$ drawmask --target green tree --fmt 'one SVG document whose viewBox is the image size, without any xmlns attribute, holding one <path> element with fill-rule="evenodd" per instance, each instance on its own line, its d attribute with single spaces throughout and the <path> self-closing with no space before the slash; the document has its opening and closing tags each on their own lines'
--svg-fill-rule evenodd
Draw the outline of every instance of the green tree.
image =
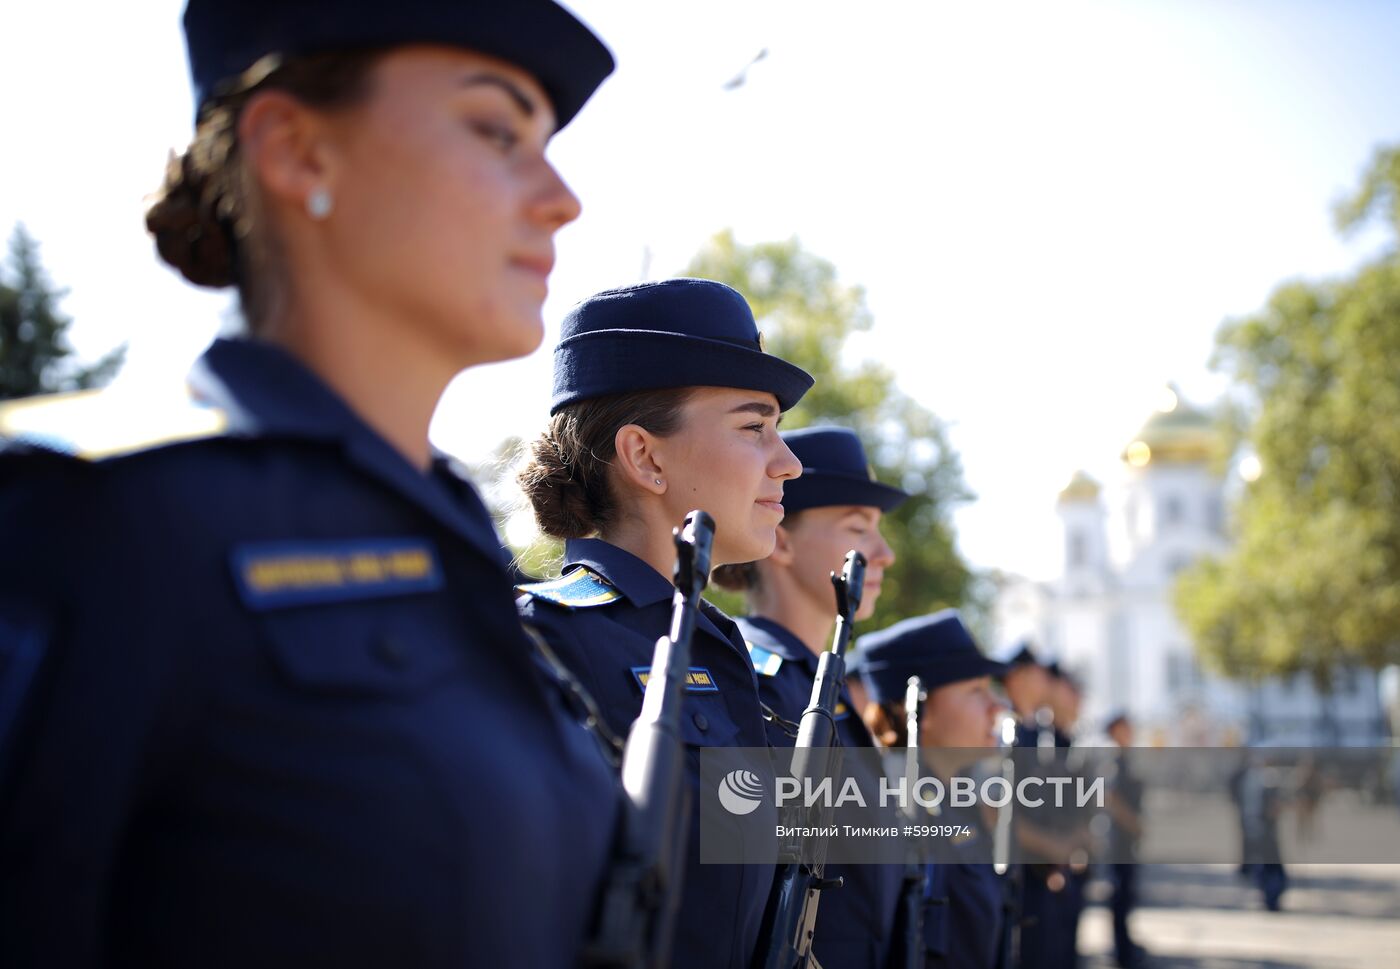
<svg viewBox="0 0 1400 969">
<path fill-rule="evenodd" d="M 1378 151 L 1357 193 L 1337 206 L 1338 229 L 1346 231 L 1373 220 L 1385 224 L 1391 239 L 1380 255 L 1348 277 L 1319 283 L 1291 282 L 1277 288 L 1260 314 L 1226 323 L 1218 334 L 1214 364 L 1234 380 L 1236 410 L 1245 416 L 1243 435 L 1261 463 L 1262 473 L 1246 488 L 1234 512 L 1235 543 L 1229 554 L 1182 573 L 1176 589 L 1176 605 L 1205 660 L 1228 675 L 1252 676 L 1306 672 L 1324 686 L 1341 666 L 1377 667 L 1400 661 L 1400 375 L 1400 176 L 1400 145 Z"/>
<path fill-rule="evenodd" d="M 885 531 L 899 562 L 886 578 L 876 614 L 864 628 L 876 629 L 902 618 L 950 606 L 967 608 L 975 625 L 984 625 L 985 606 L 976 595 L 973 572 L 957 552 L 950 516 L 955 504 L 973 498 L 964 483 L 960 459 L 948 441 L 945 425 L 933 413 L 899 390 L 888 367 L 868 361 L 853 366 L 843 362 L 843 348 L 852 334 L 870 329 L 874 322 L 860 287 L 840 284 L 833 264 L 803 249 L 796 239 L 741 246 L 728 231 L 715 236 L 687 267 L 686 274 L 725 282 L 744 294 L 754 309 L 767 350 L 806 369 L 817 381 L 799 405 L 784 418 L 784 428 L 793 429 L 816 423 L 840 424 L 856 430 L 868 448 L 880 479 L 907 489 L 914 497 L 886 518 Z M 738 608 L 738 602 L 715 595 L 724 609 Z"/>
<path fill-rule="evenodd" d="M 0 278 L 0 400 L 51 392 L 82 389 L 101 385 L 113 376 L 124 358 L 125 346 L 117 348 L 92 365 L 79 365 L 71 359 L 75 351 L 68 342 L 67 333 L 72 321 L 59 312 L 57 305 L 66 293 L 53 287 L 41 265 L 36 242 L 20 224 L 15 229 L 10 240 L 7 271 Z"/>
</svg>

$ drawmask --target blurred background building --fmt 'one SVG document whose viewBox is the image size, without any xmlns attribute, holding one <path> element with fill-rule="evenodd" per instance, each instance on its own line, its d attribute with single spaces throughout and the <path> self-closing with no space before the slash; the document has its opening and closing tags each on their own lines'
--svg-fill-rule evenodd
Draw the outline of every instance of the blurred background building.
<svg viewBox="0 0 1400 969">
<path fill-rule="evenodd" d="M 1203 669 L 1172 605 L 1174 576 L 1203 555 L 1220 555 L 1228 549 L 1226 518 L 1232 474 L 1224 474 L 1223 441 L 1212 415 L 1185 402 L 1175 387 L 1168 387 L 1158 407 L 1123 450 L 1116 480 L 1100 483 L 1083 471 L 1075 471 L 1055 503 L 1064 541 L 1061 574 L 1045 582 L 1011 574 L 1000 577 L 993 615 L 998 643 L 1028 640 L 1043 658 L 1055 658 L 1085 685 L 1084 723 L 1097 724 L 1110 709 L 1131 709 L 1149 743 L 1187 746 L 1244 743 L 1315 745 L 1373 744 L 1386 738 L 1385 715 L 1376 674 L 1366 670 L 1343 670 L 1328 692 L 1319 691 L 1306 676 L 1235 682 Z M 1233 474 L 1253 474 L 1248 457 L 1236 465 Z"/>
</svg>

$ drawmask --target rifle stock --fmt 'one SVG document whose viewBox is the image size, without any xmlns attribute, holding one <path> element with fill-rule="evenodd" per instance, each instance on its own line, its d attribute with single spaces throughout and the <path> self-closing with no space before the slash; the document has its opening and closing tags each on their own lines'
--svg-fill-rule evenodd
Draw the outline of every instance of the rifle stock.
<svg viewBox="0 0 1400 969">
<path fill-rule="evenodd" d="M 699 601 L 709 577 L 714 521 L 707 513 L 697 510 L 687 515 L 683 526 L 673 531 L 677 551 L 670 631 L 657 641 L 640 715 L 631 727 L 624 751 L 621 778 L 626 799 L 612 868 L 602 895 L 596 932 L 584 952 L 584 965 L 598 969 L 656 969 L 668 965 L 688 841 L 690 805 L 685 793 L 686 754 L 680 731 L 680 715 Z"/>
</svg>

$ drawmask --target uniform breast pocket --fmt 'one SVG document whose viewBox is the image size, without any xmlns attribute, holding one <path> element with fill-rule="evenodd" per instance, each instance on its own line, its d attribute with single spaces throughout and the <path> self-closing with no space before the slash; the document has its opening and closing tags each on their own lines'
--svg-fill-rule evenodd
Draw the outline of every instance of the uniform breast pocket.
<svg viewBox="0 0 1400 969">
<path fill-rule="evenodd" d="M 427 690 L 460 668 L 463 661 L 461 644 L 453 637 L 448 619 L 422 600 L 399 599 L 282 609 L 265 613 L 261 618 L 274 664 L 293 683 L 308 690 L 346 696 L 409 697 Z"/>
</svg>

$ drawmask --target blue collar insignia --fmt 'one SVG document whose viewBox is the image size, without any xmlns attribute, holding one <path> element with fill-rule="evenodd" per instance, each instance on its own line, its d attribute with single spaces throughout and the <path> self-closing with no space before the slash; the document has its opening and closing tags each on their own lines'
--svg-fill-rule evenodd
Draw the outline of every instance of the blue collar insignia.
<svg viewBox="0 0 1400 969">
<path fill-rule="evenodd" d="M 762 676 L 770 677 L 776 675 L 783 663 L 783 658 L 775 653 L 746 640 L 745 644 L 748 649 L 750 658 L 757 673 Z"/>
<path fill-rule="evenodd" d="M 517 591 L 569 608 L 587 608 L 605 605 L 621 598 L 621 593 L 605 579 L 587 567 L 579 567 L 554 580 L 516 586 Z"/>
</svg>

